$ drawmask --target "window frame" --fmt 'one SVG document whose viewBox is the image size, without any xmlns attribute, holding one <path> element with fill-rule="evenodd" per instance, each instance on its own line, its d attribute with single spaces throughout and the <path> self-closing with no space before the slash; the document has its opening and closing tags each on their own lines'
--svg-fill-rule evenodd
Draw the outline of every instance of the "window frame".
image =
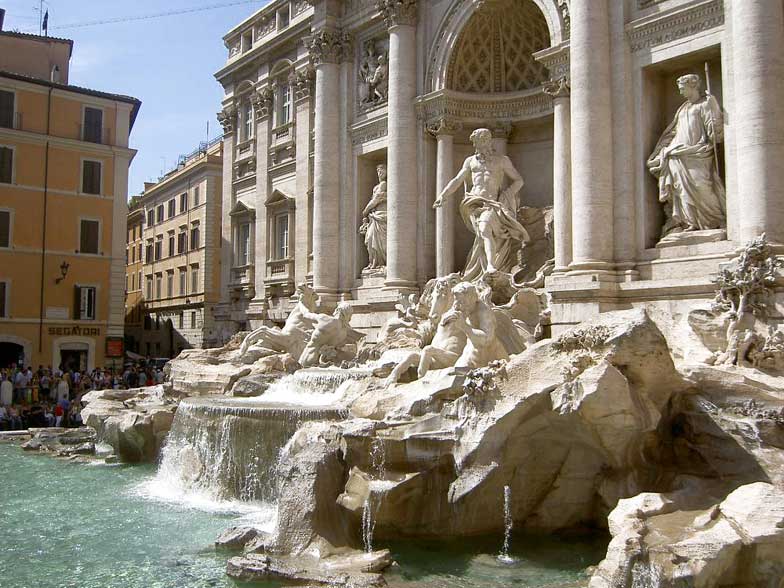
<svg viewBox="0 0 784 588">
<path fill-rule="evenodd" d="M 82 104 L 82 114 L 81 118 L 82 124 L 82 131 L 80 141 L 103 145 L 109 144 L 109 141 L 104 141 L 104 132 L 106 128 L 105 121 L 106 123 L 106 108 L 104 107 L 93 104 Z M 99 139 L 97 142 L 86 139 L 86 131 L 87 127 L 86 118 L 87 109 L 90 109 L 101 112 L 101 121 Z"/>
<path fill-rule="evenodd" d="M 76 283 L 74 288 L 79 290 L 80 301 L 79 316 L 74 320 L 93 321 L 97 320 L 98 314 L 98 298 L 99 284 L 88 284 Z M 83 296 L 82 292 L 85 290 L 93 290 L 93 316 L 83 316 L 82 311 L 82 305 L 81 303 Z"/>
<path fill-rule="evenodd" d="M 199 293 L 199 264 L 191 264 L 190 269 L 190 286 L 191 290 L 190 293 L 192 295 Z"/>
<path fill-rule="evenodd" d="M 17 104 L 18 100 L 16 88 L 0 87 L 0 92 L 5 92 L 11 94 L 13 98 L 11 113 L 11 124 L 8 128 L 1 125 L 0 124 L 0 128 L 5 128 L 15 130 L 19 130 L 18 128 L 20 125 L 18 120 L 17 122 Z"/>
<path fill-rule="evenodd" d="M 78 239 L 76 252 L 80 255 L 102 255 L 101 250 L 102 236 L 102 219 L 94 217 L 88 217 L 80 216 L 78 219 Z M 82 222 L 94 222 L 98 223 L 97 248 L 95 253 L 83 251 L 81 250 L 82 242 Z"/>
<path fill-rule="evenodd" d="M 0 185 L 16 185 L 16 145 L 13 145 L 0 143 L 0 149 L 5 148 L 11 150 L 11 175 L 10 182 L 5 182 L 0 179 Z"/>
<path fill-rule="evenodd" d="M 8 245 L 4 246 L 0 243 L 0 250 L 13 249 L 13 231 L 14 225 L 15 209 L 7 207 L 0 207 L 0 213 L 9 213 L 8 234 Z"/>
<path fill-rule="evenodd" d="M 194 208 L 200 205 L 200 185 L 195 185 L 193 191 L 193 205 L 192 207 Z"/>
<path fill-rule="evenodd" d="M 11 318 L 10 308 L 11 300 L 10 292 L 11 288 L 12 280 L 9 278 L 0 278 L 0 283 L 4 285 L 4 289 L 2 302 L 2 306 L 0 306 L 0 319 L 6 319 Z"/>
<path fill-rule="evenodd" d="M 81 171 L 80 176 L 80 195 L 93 196 L 103 196 L 105 195 L 103 183 L 104 183 L 104 161 L 100 159 L 87 157 L 80 157 L 80 167 Z M 98 192 L 96 193 L 85 191 L 84 181 L 85 177 L 85 162 L 95 163 L 99 163 L 99 171 Z"/>
</svg>

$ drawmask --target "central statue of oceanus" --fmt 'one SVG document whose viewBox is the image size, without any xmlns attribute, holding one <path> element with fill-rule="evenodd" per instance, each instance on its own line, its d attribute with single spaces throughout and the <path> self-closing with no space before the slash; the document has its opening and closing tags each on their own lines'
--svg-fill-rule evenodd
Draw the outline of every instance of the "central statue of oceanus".
<svg viewBox="0 0 784 588">
<path fill-rule="evenodd" d="M 466 159 L 458 175 L 447 184 L 438 196 L 433 207 L 440 208 L 447 197 L 459 189 L 461 185 L 465 186 L 465 195 L 460 205 L 460 213 L 467 227 L 476 237 L 468 257 L 463 275 L 465 281 L 475 281 L 486 273 L 505 272 L 509 274 L 516 264 L 516 244 L 529 241 L 529 234 L 516 218 L 517 194 L 525 183 L 508 156 L 495 154 L 492 144 L 492 134 L 490 130 L 481 128 L 474 131 L 470 136 L 475 148 L 475 154 Z M 502 191 L 502 186 L 505 176 L 511 180 L 511 184 Z"/>
</svg>

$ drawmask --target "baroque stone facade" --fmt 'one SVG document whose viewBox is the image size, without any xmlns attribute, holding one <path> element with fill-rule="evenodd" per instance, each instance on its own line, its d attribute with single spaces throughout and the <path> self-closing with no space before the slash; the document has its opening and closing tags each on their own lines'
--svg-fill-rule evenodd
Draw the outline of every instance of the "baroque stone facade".
<svg viewBox="0 0 784 588">
<path fill-rule="evenodd" d="M 777 65 L 762 66 L 766 55 L 784 48 L 781 5 L 730 0 L 640 0 L 635 2 L 543 0 L 360 0 L 299 2 L 276 0 L 227 33 L 228 60 L 216 76 L 226 91 L 219 118 L 224 126 L 224 194 L 222 296 L 217 309 L 226 336 L 270 321 L 282 324 L 292 307 L 296 283 L 311 283 L 324 311 L 344 300 L 354 308 L 352 324 L 373 339 L 401 296 L 419 292 L 429 280 L 465 270 L 475 237 L 457 212 L 464 190 L 436 210 L 432 203 L 474 150 L 468 137 L 479 128 L 491 129 L 494 153 L 507 157 L 525 181 L 517 199 L 520 207 L 551 210 L 554 257 L 535 281 L 549 296 L 552 328 L 555 333 L 601 312 L 651 303 L 679 312 L 713 296 L 712 276 L 743 244 L 765 232 L 774 248 L 784 240 L 778 157 L 784 148 L 782 84 Z M 711 176 L 727 190 L 721 214 L 703 227 L 683 221 L 675 229 L 677 239 L 664 227 L 672 217 L 658 176 L 645 163 L 660 145 L 670 165 L 691 165 L 670 148 L 667 131 L 678 132 L 678 113 L 685 112 L 676 81 L 686 75 L 700 76 L 691 104 L 709 103 L 703 128 L 724 122 L 727 133 L 710 133 Z M 383 271 L 362 272 L 372 264 L 361 228 L 380 164 L 387 164 L 386 261 Z M 517 270 L 533 271 L 522 240 L 509 252 Z M 718 227 L 711 236 L 701 234 L 707 226 Z"/>
</svg>

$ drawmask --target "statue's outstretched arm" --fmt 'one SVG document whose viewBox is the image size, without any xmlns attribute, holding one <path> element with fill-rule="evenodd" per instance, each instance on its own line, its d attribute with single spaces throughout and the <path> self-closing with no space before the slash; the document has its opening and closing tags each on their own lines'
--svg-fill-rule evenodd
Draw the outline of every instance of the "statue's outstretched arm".
<svg viewBox="0 0 784 588">
<path fill-rule="evenodd" d="M 447 197 L 453 193 L 471 177 L 470 162 L 470 158 L 465 160 L 465 161 L 460 171 L 443 189 L 436 199 L 433 206 L 435 208 L 439 208 L 443 203 L 446 197 Z"/>
</svg>

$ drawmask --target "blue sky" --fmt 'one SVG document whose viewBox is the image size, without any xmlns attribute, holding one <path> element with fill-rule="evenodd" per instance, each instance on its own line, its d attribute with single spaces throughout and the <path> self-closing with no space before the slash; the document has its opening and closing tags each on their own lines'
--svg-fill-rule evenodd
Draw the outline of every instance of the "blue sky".
<svg viewBox="0 0 784 588">
<path fill-rule="evenodd" d="M 142 106 L 131 135 L 131 146 L 139 151 L 130 168 L 129 195 L 141 193 L 143 182 L 156 180 L 164 169 L 173 167 L 179 154 L 188 153 L 206 138 L 208 119 L 211 139 L 221 133 L 216 117 L 223 91 L 212 75 L 225 63 L 227 55 L 222 38 L 227 31 L 264 5 L 267 0 L 261 0 L 186 14 L 112 24 L 69 28 L 57 28 L 66 25 L 234 3 L 230 0 L 137 0 L 131 3 L 112 0 L 49 0 L 43 4 L 49 11 L 49 35 L 73 39 L 74 45 L 69 83 L 133 96 L 142 100 Z M 38 33 L 38 0 L 0 0 L 0 8 L 6 8 L 5 29 Z"/>
</svg>

